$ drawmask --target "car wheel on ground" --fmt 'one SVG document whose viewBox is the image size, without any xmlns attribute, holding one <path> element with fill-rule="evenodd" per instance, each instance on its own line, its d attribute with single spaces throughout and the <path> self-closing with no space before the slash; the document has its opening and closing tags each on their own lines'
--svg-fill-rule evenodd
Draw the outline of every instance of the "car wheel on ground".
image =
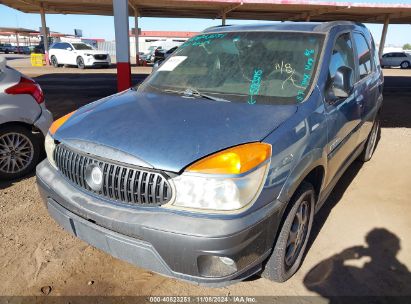
<svg viewBox="0 0 411 304">
<path fill-rule="evenodd" d="M 303 182 L 296 191 L 289 203 L 289 210 L 282 226 L 272 253 L 267 262 L 261 276 L 276 282 L 284 282 L 290 278 L 298 269 L 302 261 L 311 230 L 314 215 L 315 193 L 313 186 L 309 183 Z"/>
<path fill-rule="evenodd" d="M 408 69 L 410 67 L 410 63 L 407 61 L 403 61 L 400 65 L 401 68 L 404 69 Z"/>
<path fill-rule="evenodd" d="M 77 67 L 80 69 L 84 69 L 85 67 L 84 61 L 82 57 L 78 57 L 76 63 L 77 61 Z"/>
<path fill-rule="evenodd" d="M 53 67 L 57 68 L 61 65 L 59 65 L 56 57 L 55 56 L 51 56 L 51 62 L 53 66 Z"/>
<path fill-rule="evenodd" d="M 372 128 L 365 145 L 363 150 L 358 159 L 361 161 L 366 162 L 370 160 L 371 159 L 376 147 L 380 131 L 380 121 L 378 115 L 375 120 Z"/>
<path fill-rule="evenodd" d="M 41 144 L 39 138 L 34 135 L 30 130 L 22 126 L 6 126 L 4 127 L 0 127 L 0 179 L 8 180 L 18 178 L 25 175 L 34 169 L 34 168 L 38 162 L 41 152 Z"/>
</svg>

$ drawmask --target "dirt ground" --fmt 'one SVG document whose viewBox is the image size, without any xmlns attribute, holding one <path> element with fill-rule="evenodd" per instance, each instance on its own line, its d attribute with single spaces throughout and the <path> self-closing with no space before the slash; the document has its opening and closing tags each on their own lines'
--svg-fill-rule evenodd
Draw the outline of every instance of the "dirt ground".
<svg viewBox="0 0 411 304">
<path fill-rule="evenodd" d="M 346 172 L 323 208 L 317 216 L 310 242 L 310 248 L 300 269 L 287 283 L 279 284 L 255 277 L 243 282 L 223 288 L 206 288 L 167 278 L 118 260 L 66 233 L 49 217 L 37 191 L 35 179 L 33 175 L 17 181 L 0 184 L 0 295 L 34 295 L 41 296 L 50 291 L 49 296 L 102 295 L 143 296 L 156 295 L 194 295 L 295 296 L 318 295 L 325 299 L 339 295 L 411 295 L 411 206 L 410 202 L 411 192 L 411 70 L 385 70 L 386 84 L 381 136 L 375 155 L 371 161 L 363 165 L 355 162 Z M 9 60 L 10 65 L 35 78 L 43 86 L 48 106 L 57 117 L 71 110 L 96 99 L 115 92 L 115 69 L 82 71 L 72 68 L 58 69 L 29 67 L 26 59 Z M 133 82 L 141 81 L 147 73 L 147 69 L 133 68 Z"/>
</svg>

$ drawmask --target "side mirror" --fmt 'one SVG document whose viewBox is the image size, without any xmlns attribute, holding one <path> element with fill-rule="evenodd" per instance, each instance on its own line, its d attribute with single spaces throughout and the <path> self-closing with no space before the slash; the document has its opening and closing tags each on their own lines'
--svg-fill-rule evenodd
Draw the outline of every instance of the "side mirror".
<svg viewBox="0 0 411 304">
<path fill-rule="evenodd" d="M 353 87 L 352 78 L 353 80 L 353 70 L 346 66 L 342 66 L 337 69 L 334 77 L 331 82 L 328 91 L 328 97 L 329 101 L 333 102 L 341 98 L 347 98 L 351 94 Z"/>
<path fill-rule="evenodd" d="M 71 47 L 67 47 L 66 50 L 71 51 L 72 51 L 72 48 Z"/>
</svg>

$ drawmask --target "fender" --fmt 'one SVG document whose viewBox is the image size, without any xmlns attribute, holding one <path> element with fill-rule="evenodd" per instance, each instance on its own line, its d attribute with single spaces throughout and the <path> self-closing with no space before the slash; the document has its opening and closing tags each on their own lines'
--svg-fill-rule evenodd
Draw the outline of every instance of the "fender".
<svg viewBox="0 0 411 304">
<path fill-rule="evenodd" d="M 324 171 L 324 175 L 326 174 L 327 162 L 327 158 L 326 154 L 324 150 L 319 148 L 311 150 L 307 153 L 299 160 L 297 165 L 293 169 L 289 175 L 282 188 L 277 199 L 283 202 L 288 202 L 298 187 L 301 183 L 313 169 L 319 166 L 323 167 Z M 323 184 L 325 179 L 323 178 L 320 190 L 324 186 Z"/>
</svg>

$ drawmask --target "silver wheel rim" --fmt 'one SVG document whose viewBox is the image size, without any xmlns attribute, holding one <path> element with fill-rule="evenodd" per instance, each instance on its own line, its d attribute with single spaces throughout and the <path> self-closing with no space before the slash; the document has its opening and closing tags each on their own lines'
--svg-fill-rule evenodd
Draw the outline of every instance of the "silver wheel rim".
<svg viewBox="0 0 411 304">
<path fill-rule="evenodd" d="M 12 132 L 4 134 L 0 138 L 0 172 L 11 174 L 19 173 L 28 167 L 31 163 L 33 159 L 34 155 L 34 150 L 33 145 L 29 138 L 23 134 L 19 133 Z"/>
<path fill-rule="evenodd" d="M 408 68 L 409 64 L 408 62 L 404 62 L 402 65 L 403 68 Z"/>
<path fill-rule="evenodd" d="M 370 140 L 367 153 L 369 158 L 373 154 L 376 144 L 377 138 L 379 126 L 379 121 L 376 121 L 374 124 L 372 131 L 370 135 Z"/>
<path fill-rule="evenodd" d="M 83 67 L 84 66 L 84 62 L 82 58 L 79 58 L 77 61 L 79 67 Z"/>
<path fill-rule="evenodd" d="M 303 246 L 307 234 L 310 216 L 310 210 L 308 201 L 304 200 L 300 204 L 295 215 L 292 223 L 287 241 L 285 257 L 285 263 L 288 268 L 292 267 L 300 253 L 301 249 Z"/>
</svg>

